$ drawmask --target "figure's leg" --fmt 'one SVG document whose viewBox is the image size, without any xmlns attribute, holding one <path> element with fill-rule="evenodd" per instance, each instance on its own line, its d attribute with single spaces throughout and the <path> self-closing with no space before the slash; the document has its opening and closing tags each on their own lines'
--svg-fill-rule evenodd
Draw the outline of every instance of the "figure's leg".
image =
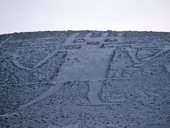
<svg viewBox="0 0 170 128">
<path fill-rule="evenodd" d="M 93 82 L 89 82 L 90 91 L 89 91 L 88 95 L 89 101 L 90 99 L 91 104 L 97 105 L 98 104 L 102 104 L 102 103 L 99 97 L 99 93 L 100 93 L 103 82 L 101 81 L 95 81 Z"/>
</svg>

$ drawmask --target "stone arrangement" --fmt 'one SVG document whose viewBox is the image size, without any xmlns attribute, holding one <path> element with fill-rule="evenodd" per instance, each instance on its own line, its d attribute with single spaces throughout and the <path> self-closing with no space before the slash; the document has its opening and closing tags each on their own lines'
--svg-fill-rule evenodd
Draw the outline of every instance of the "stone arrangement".
<svg viewBox="0 0 170 128">
<path fill-rule="evenodd" d="M 56 31 L 52 32 L 47 32 L 17 33 L 12 34 L 0 35 L 0 128 L 170 128 L 170 33 L 152 32 L 143 32 L 89 31 Z"/>
</svg>

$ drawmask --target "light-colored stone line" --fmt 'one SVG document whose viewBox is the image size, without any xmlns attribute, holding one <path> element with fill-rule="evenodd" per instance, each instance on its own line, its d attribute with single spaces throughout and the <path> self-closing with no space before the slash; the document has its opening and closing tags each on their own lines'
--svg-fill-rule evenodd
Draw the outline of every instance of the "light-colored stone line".
<svg viewBox="0 0 170 128">
<path fill-rule="evenodd" d="M 134 63 L 137 64 L 137 63 L 141 63 L 141 62 L 137 57 L 137 49 L 133 49 L 128 47 L 125 49 L 128 51 L 129 55 Z"/>
<path fill-rule="evenodd" d="M 50 96 L 59 90 L 60 86 L 61 87 L 63 86 L 60 84 L 56 85 L 56 82 L 55 85 L 51 87 L 46 91 L 43 93 L 38 97 L 32 100 L 26 104 L 20 106 L 17 110 L 22 110 L 32 105 L 33 104 L 38 102 L 44 99 L 49 96 Z"/>
<path fill-rule="evenodd" d="M 68 45 L 72 44 L 72 43 L 79 34 L 80 33 L 74 33 L 68 37 L 63 43 L 64 45 Z"/>
<path fill-rule="evenodd" d="M 43 64 L 47 62 L 45 61 L 47 61 L 52 57 L 57 54 L 57 52 L 60 50 L 56 50 L 54 51 L 48 55 L 36 65 L 32 68 L 29 68 L 24 66 L 18 62 L 16 58 L 20 56 L 19 55 L 13 54 L 13 62 L 18 68 L 28 70 L 33 70 L 39 67 Z M 79 33 L 77 33 L 72 35 L 63 43 L 66 44 L 70 44 Z"/>
<path fill-rule="evenodd" d="M 17 59 L 19 56 L 19 55 L 12 53 L 12 61 L 15 66 L 21 69 L 27 70 L 31 70 L 32 68 L 25 67 L 25 66 L 20 63 L 19 62 Z"/>
<path fill-rule="evenodd" d="M 59 50 L 55 51 L 50 54 L 49 54 L 42 60 L 36 65 L 32 68 L 35 69 L 39 67 L 45 63 L 51 58 L 56 55 L 59 51 L 57 51 Z"/>
<path fill-rule="evenodd" d="M 141 63 L 135 64 L 134 67 L 137 67 L 142 66 L 147 62 L 152 60 L 162 55 L 163 54 L 168 53 L 166 52 L 170 51 L 170 46 L 166 46 L 168 47 L 165 47 L 159 52 L 150 57 L 143 59 L 141 59 Z"/>
<path fill-rule="evenodd" d="M 1 49 L 3 45 L 10 40 L 13 36 L 12 35 L 10 36 L 5 40 L 0 43 L 0 47 Z"/>
<path fill-rule="evenodd" d="M 168 47 L 163 48 L 161 51 L 150 57 L 143 59 L 141 60 L 143 61 L 147 61 L 152 60 L 161 55 L 169 51 L 170 50 L 170 46 L 166 46 Z"/>
<path fill-rule="evenodd" d="M 39 96 L 35 98 L 29 102 L 23 105 L 22 105 L 13 112 L 2 114 L 4 115 L 0 115 L 0 117 L 8 117 L 12 116 L 16 114 L 18 114 L 18 112 L 23 110 L 34 104 L 39 102 L 40 101 L 41 101 L 46 98 L 52 95 L 58 91 L 66 81 L 61 82 L 53 81 L 48 82 L 53 84 L 53 86 L 52 86 L 47 90 Z M 84 82 L 88 82 L 89 84 L 90 90 L 88 94 L 88 97 L 91 103 L 89 106 L 102 105 L 110 105 L 114 103 L 102 103 L 100 99 L 99 98 L 99 92 L 101 91 L 101 87 L 102 87 L 104 81 L 106 80 L 121 80 L 120 79 L 113 78 L 114 79 L 112 79 L 99 80 L 91 81 L 93 80 L 88 81 L 90 80 L 85 81 L 83 80 Z M 122 80 L 123 80 L 125 79 L 121 79 Z M 81 81 L 79 80 L 78 80 L 77 81 Z M 75 81 L 77 80 L 73 80 Z"/>
<path fill-rule="evenodd" d="M 16 59 L 20 56 L 19 55 L 12 53 L 12 57 L 13 57 L 12 61 L 14 64 L 16 66 L 21 69 L 28 70 L 33 70 L 39 67 L 45 63 L 51 58 L 57 54 L 58 50 L 55 51 L 47 55 L 44 59 L 39 62 L 37 62 L 39 63 L 32 68 L 29 68 L 19 63 L 20 62 Z"/>
<path fill-rule="evenodd" d="M 93 38 L 91 36 L 92 33 L 88 33 L 85 38 L 87 41 L 94 41 L 103 42 L 107 37 L 108 33 L 104 32 L 106 33 L 101 33 L 103 34 L 99 37 Z"/>
</svg>

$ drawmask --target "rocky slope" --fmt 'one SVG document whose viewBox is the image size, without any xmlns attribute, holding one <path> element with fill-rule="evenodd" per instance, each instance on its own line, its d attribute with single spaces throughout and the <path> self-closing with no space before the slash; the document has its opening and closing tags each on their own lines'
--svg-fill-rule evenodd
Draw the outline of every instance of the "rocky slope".
<svg viewBox="0 0 170 128">
<path fill-rule="evenodd" d="M 43 32 L 19 33 L 0 35 L 0 124 L 0 128 L 90 128 L 170 128 L 170 33 L 152 32 L 126 32 L 104 31 L 55 31 L 53 32 Z"/>
</svg>

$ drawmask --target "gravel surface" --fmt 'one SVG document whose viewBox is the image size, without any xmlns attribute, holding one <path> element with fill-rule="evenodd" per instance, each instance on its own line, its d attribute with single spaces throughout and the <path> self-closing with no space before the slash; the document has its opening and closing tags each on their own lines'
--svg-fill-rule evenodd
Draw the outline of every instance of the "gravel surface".
<svg viewBox="0 0 170 128">
<path fill-rule="evenodd" d="M 0 128 L 170 128 L 170 33 L 152 32 L 94 31 L 51 31 L 46 32 L 19 33 L 0 35 L 0 124 Z"/>
</svg>

